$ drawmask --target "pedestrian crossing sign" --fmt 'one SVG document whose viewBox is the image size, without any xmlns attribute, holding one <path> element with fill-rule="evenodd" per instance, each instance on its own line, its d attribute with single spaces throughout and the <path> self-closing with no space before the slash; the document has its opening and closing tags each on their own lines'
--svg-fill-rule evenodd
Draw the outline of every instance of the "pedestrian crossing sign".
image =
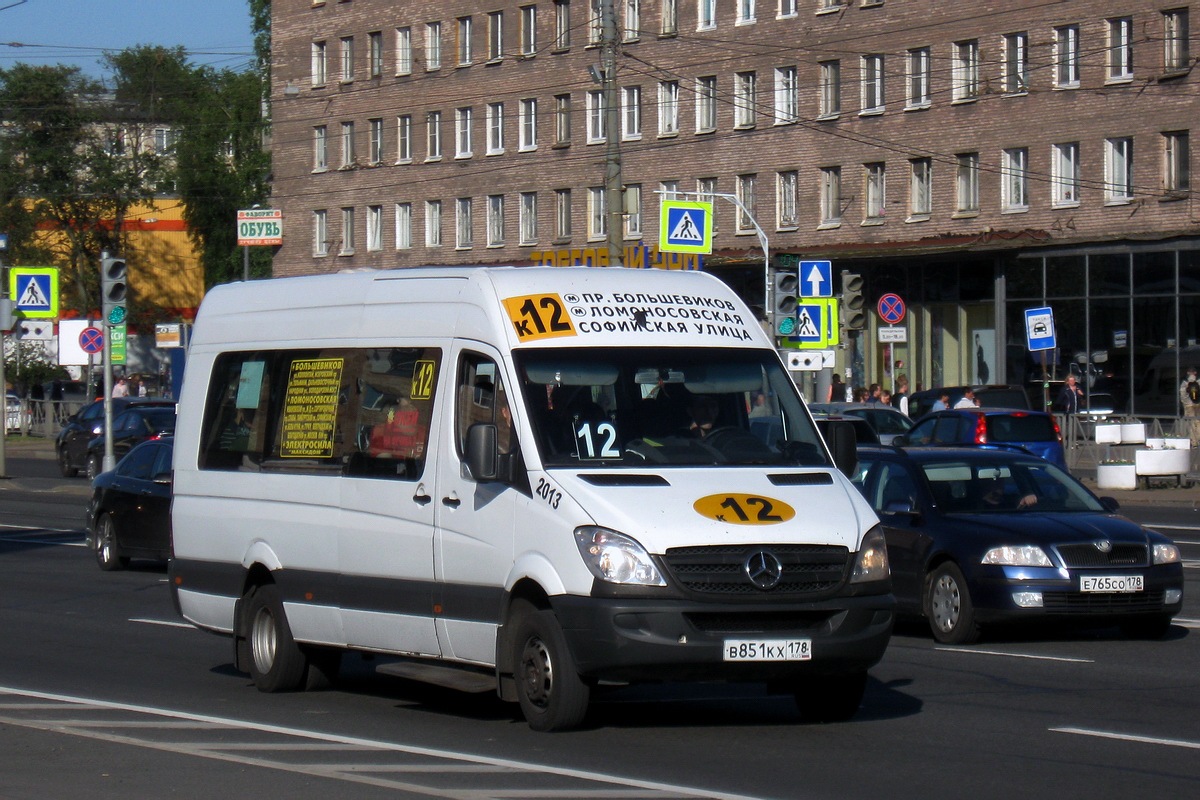
<svg viewBox="0 0 1200 800">
<path fill-rule="evenodd" d="M 9 294 L 13 301 L 13 309 L 25 319 L 46 318 L 57 318 L 59 313 L 58 278 L 58 269 L 50 267 L 11 267 L 9 271 Z"/>
<path fill-rule="evenodd" d="M 710 254 L 712 250 L 712 203 L 699 201 L 663 200 L 660 207 L 659 244 L 659 251 L 703 254 Z"/>
</svg>

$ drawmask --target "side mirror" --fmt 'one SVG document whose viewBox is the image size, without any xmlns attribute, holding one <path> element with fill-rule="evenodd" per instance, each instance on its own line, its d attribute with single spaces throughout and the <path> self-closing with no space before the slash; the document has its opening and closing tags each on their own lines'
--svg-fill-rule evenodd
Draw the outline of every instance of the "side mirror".
<svg viewBox="0 0 1200 800">
<path fill-rule="evenodd" d="M 1104 496 L 1099 498 L 1102 505 L 1108 512 L 1113 513 L 1117 512 L 1120 507 L 1120 503 L 1116 498 L 1109 496 Z"/>
<path fill-rule="evenodd" d="M 904 446 L 908 444 L 908 440 L 906 435 L 901 434 L 894 437 L 891 442 L 891 446 Z"/>
<path fill-rule="evenodd" d="M 173 471 L 167 471 L 156 475 L 151 479 L 155 484 L 171 486 L 173 482 Z"/>
<path fill-rule="evenodd" d="M 472 478 L 477 481 L 491 481 L 496 479 L 498 472 L 497 428 L 494 424 L 477 423 L 470 426 L 467 435 L 466 460 L 468 469 Z"/>
<path fill-rule="evenodd" d="M 833 420 L 828 423 L 824 437 L 833 457 L 835 465 L 839 470 L 848 477 L 853 476 L 857 464 L 856 437 L 852 423 Z"/>
</svg>

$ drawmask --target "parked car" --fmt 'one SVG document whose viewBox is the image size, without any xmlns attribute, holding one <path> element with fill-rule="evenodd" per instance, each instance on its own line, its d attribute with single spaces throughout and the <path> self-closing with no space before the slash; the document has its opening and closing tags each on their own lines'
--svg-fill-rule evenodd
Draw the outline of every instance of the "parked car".
<svg viewBox="0 0 1200 800">
<path fill-rule="evenodd" d="M 1179 549 L 1168 537 L 1115 514 L 1119 504 L 1112 498 L 1098 498 L 1078 481 L 1050 462 L 1020 453 L 959 448 L 858 448 L 859 465 L 854 480 L 879 515 L 884 527 L 894 591 L 901 612 L 926 618 L 934 636 L 939 642 L 963 644 L 977 640 L 987 623 L 1067 620 L 1075 623 L 1120 624 L 1128 635 L 1160 639 L 1182 608 L 1183 572 Z"/>
<path fill-rule="evenodd" d="M 901 446 L 924 445 L 956 445 L 963 446 L 1019 448 L 1054 463 L 1063 469 L 1067 468 L 1061 433 L 1054 416 L 1045 412 L 982 408 L 964 408 L 933 412 L 919 419 L 908 433 L 894 439 L 893 444 Z"/>
<path fill-rule="evenodd" d="M 955 386 L 935 388 L 914 393 L 909 398 L 909 416 L 915 420 L 932 410 L 942 393 L 948 393 L 951 407 L 962 398 L 968 388 L 972 389 L 980 406 L 993 408 L 1032 409 L 1029 397 L 1024 388 L 1018 385 L 975 385 L 973 386 Z"/>
<path fill-rule="evenodd" d="M 142 443 L 131 449 L 115 468 L 96 477 L 91 484 L 93 489 L 87 510 L 87 544 L 93 551 L 100 568 L 107 571 L 126 567 L 131 558 L 164 560 L 170 556 L 170 530 L 171 474 L 173 438 L 168 437 Z"/>
<path fill-rule="evenodd" d="M 814 413 L 824 413 L 864 418 L 876 432 L 881 443 L 890 445 L 895 437 L 906 433 L 913 425 L 912 419 L 891 405 L 836 402 L 835 403 L 813 404 L 808 407 Z"/>
<path fill-rule="evenodd" d="M 142 442 L 173 435 L 176 422 L 176 412 L 173 406 L 135 405 L 130 406 L 114 417 L 112 426 L 113 454 L 118 461 L 136 445 Z M 105 448 L 105 437 L 103 432 L 91 440 L 88 446 L 86 465 L 88 478 L 93 479 L 101 473 Z"/>
<path fill-rule="evenodd" d="M 57 436 L 55 443 L 55 451 L 61 474 L 65 477 L 74 477 L 82 469 L 86 469 L 89 443 L 96 437 L 103 433 L 104 417 L 104 400 L 95 400 L 67 418 Z M 150 405 L 174 409 L 174 401 L 150 400 L 135 398 L 114 398 L 112 407 L 114 418 L 127 408 L 136 405 Z"/>
<path fill-rule="evenodd" d="M 5 433 L 17 431 L 21 430 L 23 426 L 21 400 L 15 392 L 10 390 L 6 392 L 5 415 Z"/>
</svg>

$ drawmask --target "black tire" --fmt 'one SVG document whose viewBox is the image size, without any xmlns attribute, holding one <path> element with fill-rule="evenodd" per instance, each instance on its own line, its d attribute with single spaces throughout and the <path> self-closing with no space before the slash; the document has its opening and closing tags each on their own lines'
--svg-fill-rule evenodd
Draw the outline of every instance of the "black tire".
<svg viewBox="0 0 1200 800">
<path fill-rule="evenodd" d="M 110 514 L 102 514 L 97 521 L 97 531 L 95 539 L 95 556 L 100 569 L 106 571 L 113 571 L 125 568 L 128 564 L 130 559 L 122 555 L 117 539 L 115 525 Z"/>
<path fill-rule="evenodd" d="M 100 456 L 92 454 L 88 456 L 86 464 L 86 475 L 89 481 L 95 479 L 102 471 L 102 464 Z"/>
<path fill-rule="evenodd" d="M 513 603 L 510 617 L 512 629 L 512 662 L 518 699 L 523 714 L 532 730 L 545 732 L 566 730 L 577 727 L 585 718 L 590 700 L 591 688 L 578 674 L 563 633 L 552 610 L 539 610 L 528 601 L 518 600 Z"/>
<path fill-rule="evenodd" d="M 247 641 L 249 672 L 256 686 L 262 692 L 286 692 L 298 690 L 305 684 L 308 661 L 303 652 L 293 639 L 278 590 L 272 583 L 250 589 L 244 599 L 244 631 Z"/>
<path fill-rule="evenodd" d="M 71 466 L 68 452 L 65 446 L 58 448 L 57 458 L 60 471 L 63 477 L 70 478 L 77 476 L 78 472 L 77 468 Z"/>
<path fill-rule="evenodd" d="M 937 567 L 927 578 L 924 609 L 934 638 L 939 642 L 947 644 L 968 644 L 979 640 L 981 630 L 975 619 L 973 605 L 964 575 L 955 563 L 945 562 Z"/>
<path fill-rule="evenodd" d="M 858 711 L 864 695 L 867 682 L 867 673 L 863 671 L 844 675 L 815 677 L 801 685 L 795 690 L 794 695 L 801 718 L 804 722 L 821 723 L 841 722 L 850 720 Z"/>
<path fill-rule="evenodd" d="M 1129 638 L 1145 640 L 1158 640 L 1167 635 L 1172 623 L 1172 617 L 1167 615 L 1141 617 L 1125 621 L 1121 625 L 1122 632 Z"/>
</svg>

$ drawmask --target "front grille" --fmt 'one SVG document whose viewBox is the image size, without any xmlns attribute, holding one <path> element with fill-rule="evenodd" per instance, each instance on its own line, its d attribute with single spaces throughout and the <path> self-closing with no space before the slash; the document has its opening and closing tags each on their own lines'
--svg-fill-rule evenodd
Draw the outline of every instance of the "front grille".
<svg viewBox="0 0 1200 800">
<path fill-rule="evenodd" d="M 1084 615 L 1093 614 L 1127 614 L 1157 612 L 1163 609 L 1164 594 L 1162 590 L 1132 593 L 1109 593 L 1047 592 L 1043 593 L 1043 606 L 1047 612 Z"/>
<path fill-rule="evenodd" d="M 690 591 L 708 595 L 743 595 L 747 596 L 816 595 L 830 591 L 841 585 L 848 568 L 849 551 L 846 547 L 817 545 L 720 545 L 676 548 L 668 549 L 664 557 L 665 567 L 678 583 Z M 751 582 L 744 568 L 747 558 L 761 551 L 773 553 L 783 565 L 780 582 L 771 589 L 761 590 Z"/>
<path fill-rule="evenodd" d="M 1056 549 L 1065 566 L 1071 568 L 1137 567 L 1148 565 L 1147 547 L 1143 544 L 1130 543 L 1114 544 L 1109 552 L 1102 552 L 1092 542 L 1077 544 L 1059 545 Z"/>
</svg>

